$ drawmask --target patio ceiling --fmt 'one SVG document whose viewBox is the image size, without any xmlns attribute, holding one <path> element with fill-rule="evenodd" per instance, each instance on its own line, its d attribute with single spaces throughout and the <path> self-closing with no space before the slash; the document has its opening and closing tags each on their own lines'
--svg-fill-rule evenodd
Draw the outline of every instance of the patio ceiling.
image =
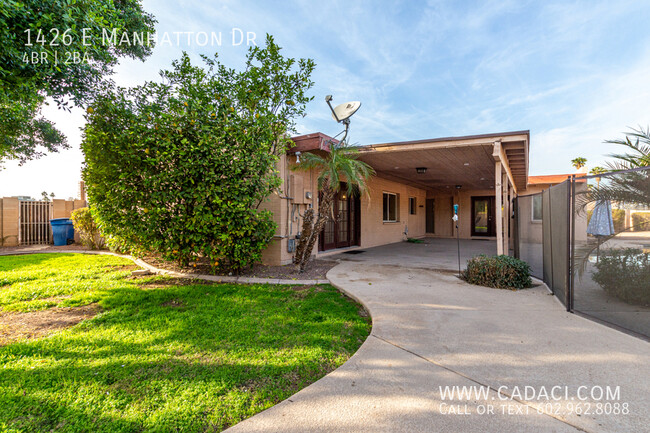
<svg viewBox="0 0 650 433">
<path fill-rule="evenodd" d="M 495 185 L 495 161 L 500 157 L 494 155 L 495 148 L 494 143 L 499 141 L 517 189 L 522 190 L 526 189 L 528 166 L 528 131 L 507 133 L 447 138 L 383 144 L 362 147 L 359 159 L 371 165 L 376 171 L 379 177 L 440 193 L 453 191 L 456 185 L 461 185 L 464 190 L 475 189 L 493 189 Z M 417 167 L 426 167 L 426 173 L 417 173 Z"/>
</svg>

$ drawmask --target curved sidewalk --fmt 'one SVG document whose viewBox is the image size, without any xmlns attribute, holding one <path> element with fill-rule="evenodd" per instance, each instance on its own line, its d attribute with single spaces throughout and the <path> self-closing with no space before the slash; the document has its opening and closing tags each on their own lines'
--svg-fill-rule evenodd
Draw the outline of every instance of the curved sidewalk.
<svg viewBox="0 0 650 433">
<path fill-rule="evenodd" d="M 650 405 L 650 344 L 567 312 L 543 286 L 516 292 L 472 286 L 464 283 L 452 275 L 394 265 L 372 263 L 344 262 L 331 270 L 327 275 L 332 283 L 364 304 L 373 318 L 373 332 L 356 354 L 340 368 L 281 403 L 231 428 L 228 432 L 519 432 L 540 431 L 645 432 L 650 422 L 647 410 Z M 488 395 L 443 400 L 440 389 L 446 387 L 487 387 Z M 578 396 L 607 387 L 619 387 L 620 395 L 606 407 L 605 401 L 577 400 Z M 560 400 L 525 400 L 526 387 L 538 394 L 555 386 L 562 387 Z M 595 412 L 613 411 L 612 403 L 627 404 L 627 415 L 599 414 Z"/>
</svg>

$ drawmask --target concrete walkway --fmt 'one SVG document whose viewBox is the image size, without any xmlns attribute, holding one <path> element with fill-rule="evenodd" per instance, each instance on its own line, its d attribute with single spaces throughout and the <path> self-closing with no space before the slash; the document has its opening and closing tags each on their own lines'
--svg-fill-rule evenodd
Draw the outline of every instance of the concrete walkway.
<svg viewBox="0 0 650 433">
<path fill-rule="evenodd" d="M 439 273 L 427 269 L 407 267 L 408 263 L 381 264 L 365 259 L 345 262 L 329 271 L 328 277 L 335 285 L 364 304 L 374 318 L 372 334 L 353 357 L 340 368 L 281 403 L 231 428 L 229 432 L 501 432 L 645 432 L 650 424 L 650 347 L 648 343 L 569 313 L 542 286 L 517 292 L 466 285 L 450 273 Z M 443 399 L 441 387 L 486 388 L 488 395 Z M 606 391 L 608 385 L 614 394 L 615 400 L 598 400 L 600 390 Z M 557 398 L 537 398 L 544 390 Z"/>
</svg>

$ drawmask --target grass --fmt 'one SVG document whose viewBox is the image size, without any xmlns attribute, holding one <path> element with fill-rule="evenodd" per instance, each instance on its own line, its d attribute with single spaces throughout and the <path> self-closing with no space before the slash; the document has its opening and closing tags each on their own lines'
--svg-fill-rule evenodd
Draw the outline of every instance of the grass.
<svg viewBox="0 0 650 433">
<path fill-rule="evenodd" d="M 343 363 L 356 351 L 371 330 L 369 320 L 359 315 L 359 306 L 328 285 L 307 287 L 221 284 L 188 284 L 181 281 L 155 276 L 132 280 L 124 267 L 132 262 L 109 256 L 43 254 L 0 258 L 0 308 L 12 311 L 31 311 L 53 305 L 82 305 L 86 302 L 98 302 L 104 311 L 92 319 L 43 339 L 20 341 L 0 348 L 0 431 L 19 432 L 172 432 L 219 431 L 276 404 Z"/>
<path fill-rule="evenodd" d="M 29 255 L 0 257 L 0 309 L 7 311 L 16 311 L 20 312 L 35 311 L 53 307 L 68 307 L 84 305 L 98 301 L 113 289 L 126 286 L 124 278 L 136 267 L 131 260 L 108 255 L 91 256 L 79 254 L 35 254 Z"/>
</svg>

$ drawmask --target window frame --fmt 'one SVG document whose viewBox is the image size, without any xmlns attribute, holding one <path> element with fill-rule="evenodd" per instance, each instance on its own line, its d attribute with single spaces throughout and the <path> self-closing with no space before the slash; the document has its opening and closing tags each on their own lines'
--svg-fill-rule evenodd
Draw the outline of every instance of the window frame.
<svg viewBox="0 0 650 433">
<path fill-rule="evenodd" d="M 395 193 L 389 192 L 384 191 L 382 197 L 383 206 L 382 213 L 382 219 L 383 223 L 395 223 L 399 222 L 399 194 Z M 390 196 L 394 197 L 394 219 L 390 219 Z M 388 195 L 388 201 L 385 200 Z M 388 209 L 385 207 L 388 206 Z"/>
<path fill-rule="evenodd" d="M 412 196 L 410 197 L 409 198 L 409 215 L 416 215 L 417 213 L 417 198 L 413 196 Z"/>
</svg>

